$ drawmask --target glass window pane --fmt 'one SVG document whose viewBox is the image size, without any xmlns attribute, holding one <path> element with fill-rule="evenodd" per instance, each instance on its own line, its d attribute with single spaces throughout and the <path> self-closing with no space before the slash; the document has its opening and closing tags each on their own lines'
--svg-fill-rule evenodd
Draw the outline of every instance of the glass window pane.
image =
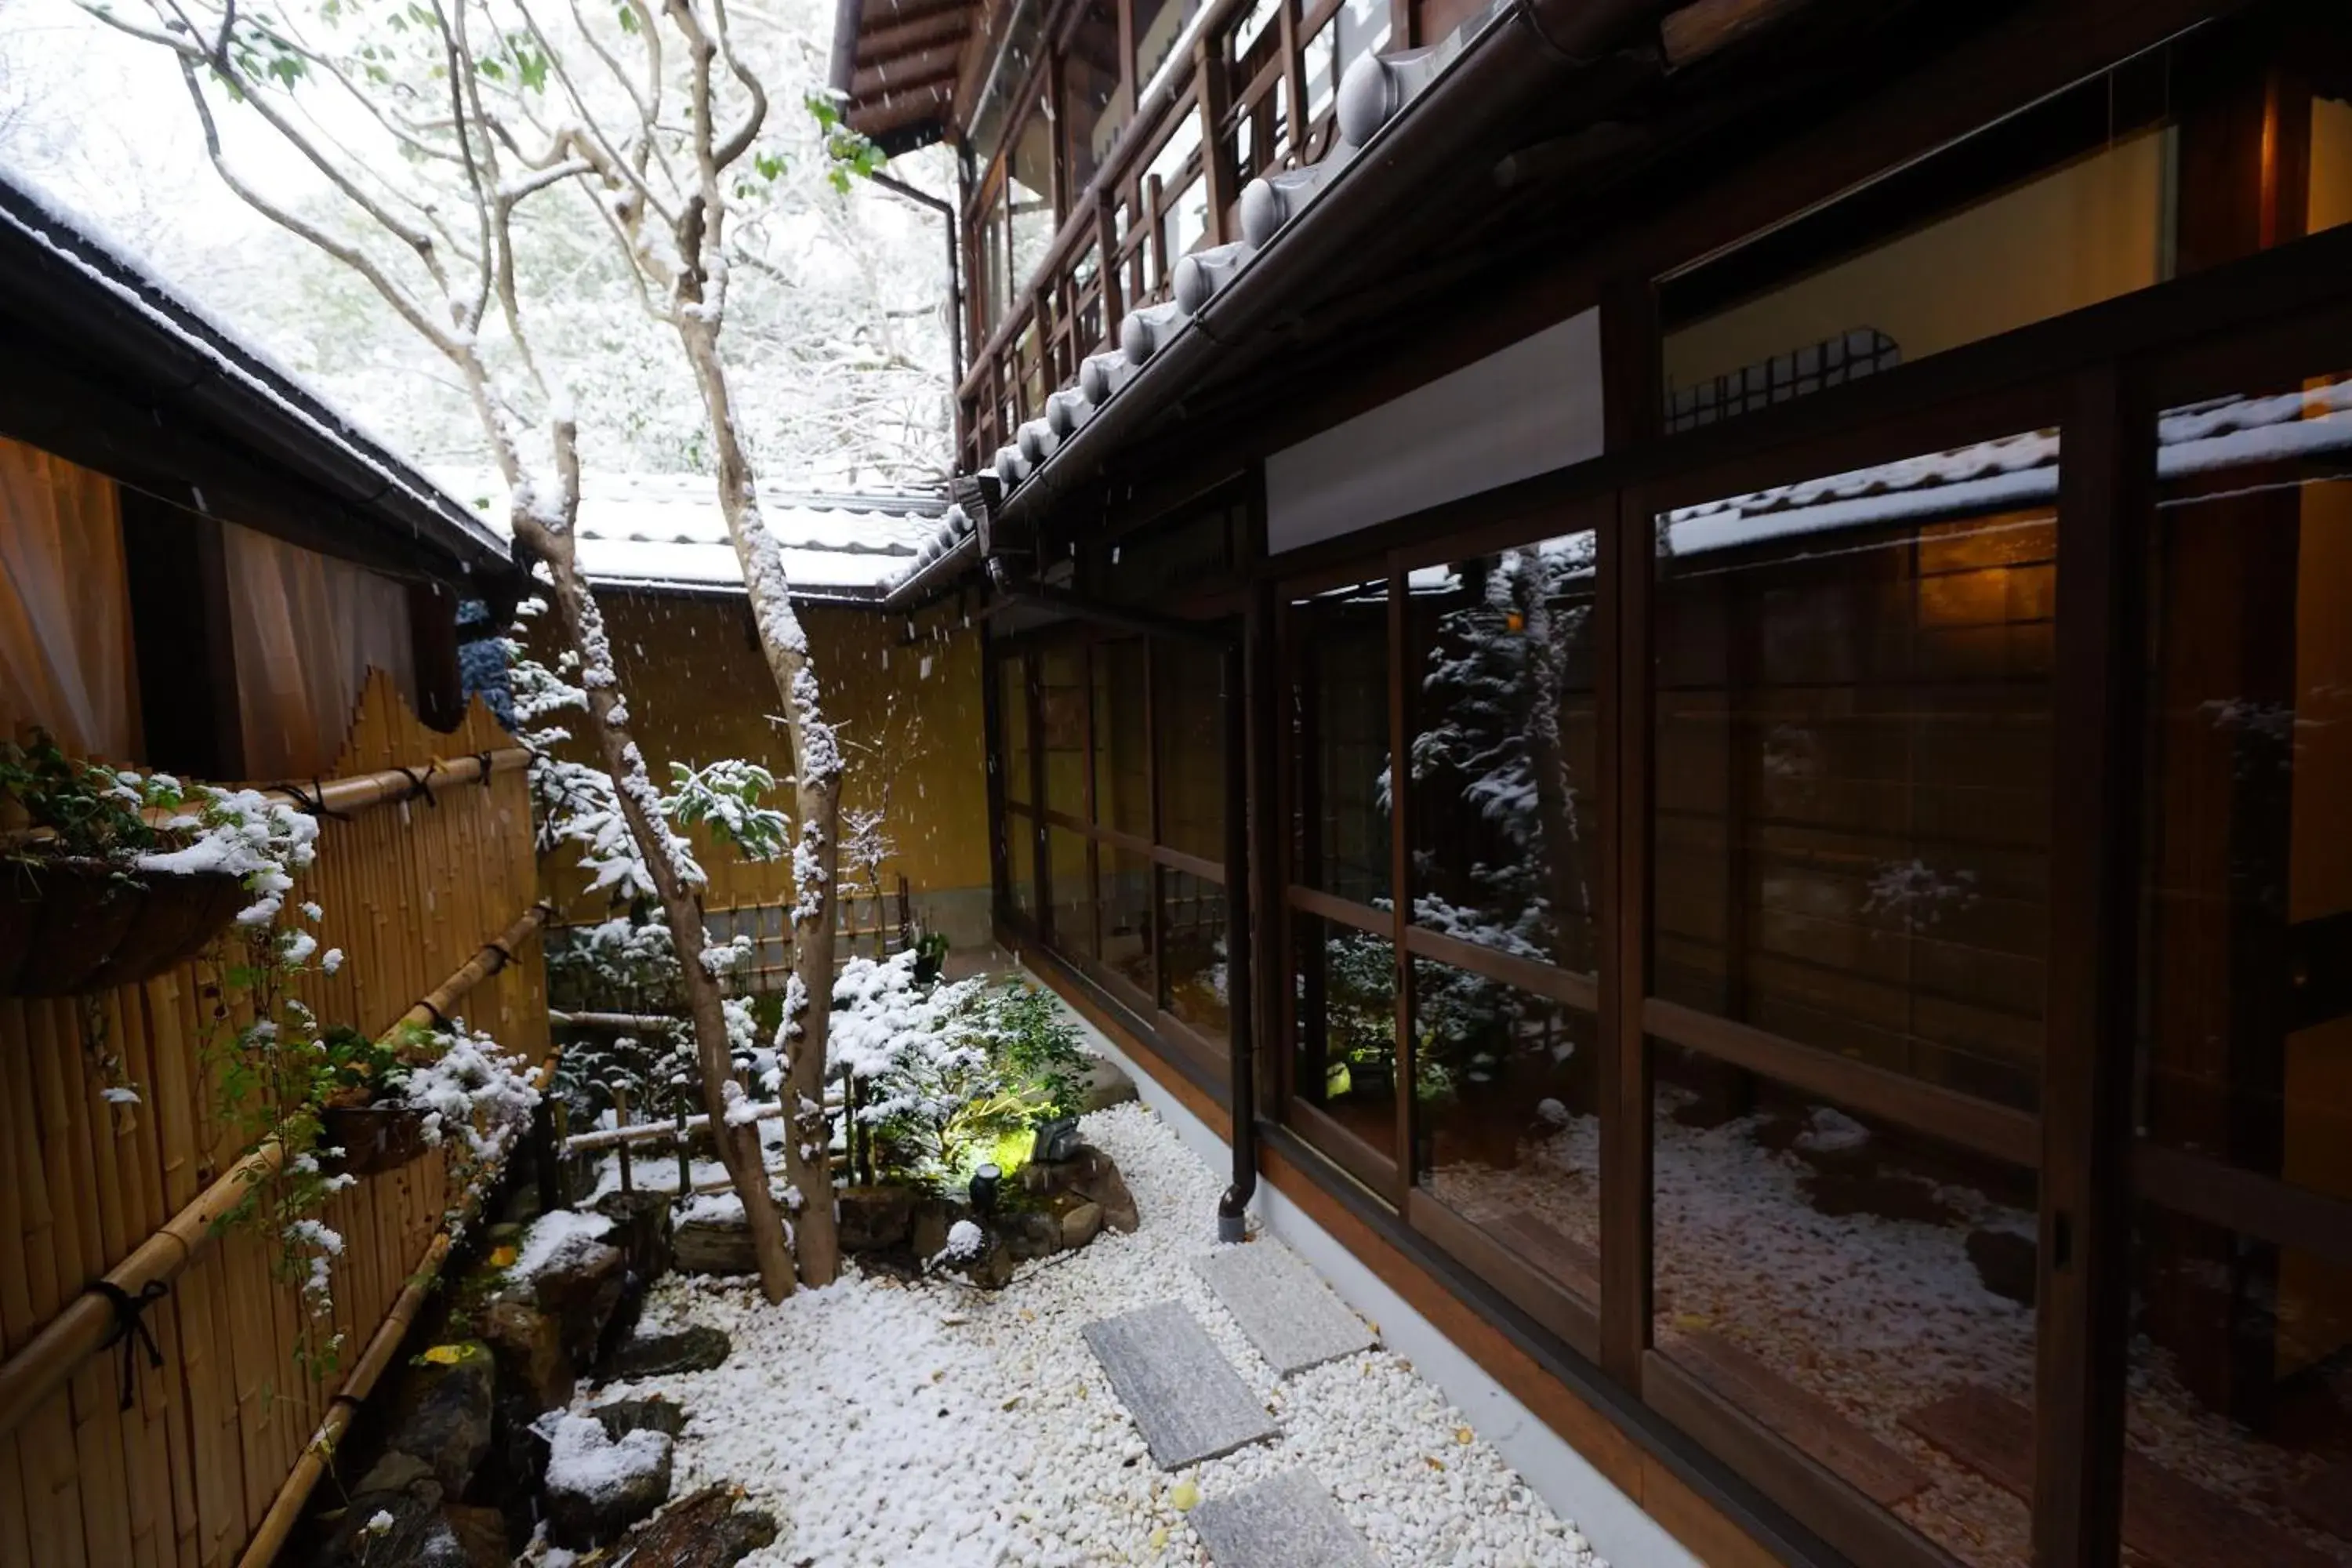
<svg viewBox="0 0 2352 1568">
<path fill-rule="evenodd" d="M 1683 1371 L 1829 1468 L 1971 1568 L 2024 1568 L 2031 1559 L 2029 1489 L 2035 1337 L 2032 1298 L 2038 1194 L 2032 1174 L 1887 1125 L 1723 1063 L 1659 1046 L 1654 1123 L 1655 1346 Z"/>
<path fill-rule="evenodd" d="M 1533 1269 L 1590 1302 L 1597 1303 L 1599 1229 L 1597 1025 L 1591 1015 L 1452 966 L 1414 959 L 1414 1049 L 1416 1166 L 1421 1187 Z"/>
<path fill-rule="evenodd" d="M 2311 164 L 2307 226 L 2314 233 L 2352 221 L 2352 79 L 2330 84 L 2316 94 L 2313 101 Z"/>
<path fill-rule="evenodd" d="M 1096 822 L 1118 831 L 1147 840 L 1151 833 L 1147 720 L 1145 644 L 1138 638 L 1097 644 L 1092 651 L 1097 756 L 1095 763 Z"/>
<path fill-rule="evenodd" d="M 1388 586 L 1379 580 L 1294 601 L 1289 639 L 1296 661 L 1293 708 L 1297 847 L 1294 877 L 1306 886 L 1368 904 L 1386 903 L 1391 890 L 1389 715 Z"/>
<path fill-rule="evenodd" d="M 1306 83 L 1306 117 L 1311 123 L 1332 108 L 1336 96 L 1339 68 L 1335 62 L 1336 38 L 1341 20 L 1335 15 L 1307 43 L 1303 51 L 1302 68 Z"/>
<path fill-rule="evenodd" d="M 1015 652 L 998 661 L 999 712 L 1005 797 L 1009 800 L 1025 804 L 1033 801 L 1026 655 Z"/>
<path fill-rule="evenodd" d="M 1223 688 L 1224 660 L 1215 649 L 1165 642 L 1154 648 L 1156 745 L 1160 792 L 1160 843 L 1201 858 L 1222 862 L 1225 858 L 1226 753 L 1226 699 Z"/>
<path fill-rule="evenodd" d="M 2352 1200 L 2352 844 L 2344 805 L 2352 795 L 2352 376 L 2278 385 L 2168 412 L 2158 422 L 2159 512 L 2149 541 L 2152 603 L 2137 1124 L 2141 1137 L 2293 1189 Z M 2281 1242 L 2266 1208 L 2250 1202 L 2233 1228 L 2144 1205 L 2135 1234 L 2134 1306 L 2127 1508 L 2227 1507 L 2250 1561 L 2288 1561 L 2293 1544 L 2352 1564 L 2347 1459 L 2352 1453 L 2352 1250 L 2323 1256 Z"/>
<path fill-rule="evenodd" d="M 2022 1109 L 2037 1104 L 2042 1051 L 2051 788 L 2050 731 L 2055 578 L 2057 437 L 2042 432 L 1672 512 L 1658 526 L 1654 922 L 1657 994 L 1841 1055 Z"/>
<path fill-rule="evenodd" d="M 2352 1393 L 2347 1393 L 2346 1348 L 2352 1343 L 2352 1263 L 2231 1230 L 2151 1205 L 2141 1205 L 2137 1218 L 2137 1248 L 2127 1398 L 2125 1541 L 2144 1554 L 2159 1545 L 2150 1527 L 2186 1516 L 2220 1521 L 2236 1562 L 2352 1565 L 2352 1490 L 2346 1485 L 2352 1447 Z"/>
<path fill-rule="evenodd" d="M 1087 716 L 1084 647 L 1073 642 L 1058 642 L 1040 649 L 1037 656 L 1040 689 L 1039 704 L 1043 747 L 1045 806 L 1083 821 L 1086 817 L 1087 731 Z"/>
<path fill-rule="evenodd" d="M 2140 1125 L 2149 1139 L 2352 1198 L 2352 844 L 2346 807 L 2352 799 L 2352 376 L 2176 409 L 2159 420 L 2160 502 L 2150 565 L 2154 610 L 2146 805 L 2147 841 Z"/>
<path fill-rule="evenodd" d="M 1087 840 L 1074 832 L 1049 826 L 1047 832 L 1048 872 L 1053 900 L 1051 938 L 1055 948 L 1068 957 L 1093 958 L 1096 943 L 1092 877 L 1087 858 Z"/>
<path fill-rule="evenodd" d="M 1138 100 L 1149 96 L 1155 78 L 1175 55 L 1176 47 L 1187 25 L 1200 10 L 1202 0 L 1134 0 L 1134 31 L 1137 69 L 1134 79 L 1146 84 Z"/>
<path fill-rule="evenodd" d="M 1333 77 L 1334 87 L 1357 58 L 1387 48 L 1390 40 L 1392 8 L 1388 0 L 1345 0 L 1337 15 L 1338 47 Z"/>
<path fill-rule="evenodd" d="M 1035 881 L 1035 824 L 1030 816 L 1008 813 L 1003 822 L 1002 837 L 1006 860 L 1013 912 L 1033 926 L 1038 914 Z"/>
<path fill-rule="evenodd" d="M 1411 574 L 1414 736 L 1411 752 L 1415 922 L 1458 938 L 1585 973 L 1597 968 L 1598 778 L 1593 630 L 1595 534 L 1586 531 Z"/>
<path fill-rule="evenodd" d="M 1332 1117 L 1361 1142 L 1391 1159 L 1396 1156 L 1395 948 L 1390 940 L 1303 914 L 1294 920 L 1294 1096 Z"/>
<path fill-rule="evenodd" d="M 1010 152 L 1007 166 L 1012 241 L 1010 281 L 1015 302 L 1032 285 L 1057 227 L 1052 165 L 1055 126 L 1042 100 L 1027 115 Z"/>
<path fill-rule="evenodd" d="M 1184 873 L 1162 868 L 1160 911 L 1167 968 L 1165 1006 L 1177 1019 L 1207 1038 L 1222 1044 L 1228 1037 L 1230 1018 L 1227 987 L 1226 895 L 1223 887 Z"/>
<path fill-rule="evenodd" d="M 1097 844 L 1097 894 L 1102 963 L 1149 998 L 1155 994 L 1151 947 L 1150 915 L 1154 883 L 1152 864 L 1145 858 L 1106 844 Z"/>
<path fill-rule="evenodd" d="M 1072 191 L 1082 193 L 1096 177 L 1133 114 L 1134 100 L 1118 57 L 1119 28 L 1117 9 L 1108 0 L 1091 0 L 1072 36 L 1063 61 L 1065 111 L 1068 118 L 1068 158 Z"/>
</svg>

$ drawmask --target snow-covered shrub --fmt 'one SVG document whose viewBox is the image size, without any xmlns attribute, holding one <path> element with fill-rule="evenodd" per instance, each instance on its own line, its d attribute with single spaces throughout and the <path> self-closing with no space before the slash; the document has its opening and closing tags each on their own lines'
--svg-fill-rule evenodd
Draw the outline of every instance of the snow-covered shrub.
<svg viewBox="0 0 2352 1568">
<path fill-rule="evenodd" d="M 942 1184 L 966 1179 L 979 1164 L 992 1161 L 1009 1169 L 1026 1158 L 1029 1133 L 1038 1118 L 1075 1111 L 1082 1096 L 1085 1062 L 1075 1034 L 1046 999 L 1018 981 L 994 989 L 977 980 L 926 984 L 917 979 L 918 954 L 910 950 L 883 961 L 851 959 L 836 981 L 832 1027 L 833 1057 L 859 1090 L 858 1122 L 876 1136 L 884 1167 L 914 1179 Z"/>
<path fill-rule="evenodd" d="M 790 836 L 790 820 L 782 811 L 762 804 L 767 793 L 776 788 L 776 780 L 767 769 L 740 759 L 723 759 L 698 769 L 671 763 L 672 791 L 662 798 L 666 815 L 682 826 L 699 826 L 752 862 L 773 861 L 782 855 Z"/>
</svg>

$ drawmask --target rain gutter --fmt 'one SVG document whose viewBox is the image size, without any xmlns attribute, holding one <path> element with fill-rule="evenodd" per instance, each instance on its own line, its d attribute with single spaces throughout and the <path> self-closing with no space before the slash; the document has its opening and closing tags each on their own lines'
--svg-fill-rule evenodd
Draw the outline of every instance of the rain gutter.
<svg viewBox="0 0 2352 1568">
<path fill-rule="evenodd" d="M 1063 439 L 1057 451 L 1013 489 L 996 511 L 1006 526 L 1033 528 L 1059 502 L 1098 476 L 1116 452 L 1163 414 L 1221 357 L 1276 331 L 1297 309 L 1299 291 L 1341 259 L 1374 242 L 1431 184 L 1456 176 L 1491 128 L 1561 94 L 1584 72 L 1627 45 L 1635 44 L 1683 0 L 1511 0 L 1510 5 L 1465 45 L 1463 54 L 1330 178 L 1330 183 L 1139 368 L 1129 381 Z"/>
</svg>

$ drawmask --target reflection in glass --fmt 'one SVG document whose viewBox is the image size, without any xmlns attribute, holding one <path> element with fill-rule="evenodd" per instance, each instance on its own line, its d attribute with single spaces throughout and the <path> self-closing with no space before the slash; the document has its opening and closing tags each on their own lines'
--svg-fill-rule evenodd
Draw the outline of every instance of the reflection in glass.
<svg viewBox="0 0 2352 1568">
<path fill-rule="evenodd" d="M 1156 651 L 1154 722 L 1160 796 L 1159 842 L 1206 859 L 1223 861 L 1225 856 L 1227 700 L 1222 686 L 1224 662 L 1213 650 L 1164 642 Z"/>
<path fill-rule="evenodd" d="M 1092 182 L 1132 116 L 1134 102 L 1118 58 L 1119 28 L 1117 9 L 1107 0 L 1091 0 L 1073 32 L 1064 59 L 1064 111 L 1068 118 L 1069 176 L 1073 192 L 1083 192 Z"/>
<path fill-rule="evenodd" d="M 1152 158 L 1144 172 L 1147 191 L 1156 183 L 1160 191 L 1159 208 L 1163 216 L 1162 257 L 1171 276 L 1175 259 L 1189 251 L 1206 233 L 1206 186 L 1193 163 L 1202 144 L 1199 116 L 1190 112 L 1181 115 L 1167 140 Z"/>
<path fill-rule="evenodd" d="M 1228 1036 L 1230 1019 L 1225 936 L 1226 898 L 1224 888 L 1186 873 L 1163 868 L 1160 877 L 1162 893 L 1160 910 L 1167 973 L 1164 1006 L 1180 1021 L 1204 1037 L 1222 1043 Z"/>
<path fill-rule="evenodd" d="M 2352 1564 L 2352 1489 L 2346 1485 L 2352 1455 L 2352 1254 L 2327 1258 L 2143 1204 L 2134 1230 L 2139 1239 L 2127 1398 L 2125 1540 L 2144 1553 L 2159 1547 L 2149 1523 L 2200 1515 L 2225 1521 L 2237 1562 Z"/>
<path fill-rule="evenodd" d="M 1589 1302 L 1598 1303 L 1598 1131 L 1596 1024 L 1591 1015 L 1453 966 L 1415 958 L 1413 1063 L 1418 1179 L 1423 1188 L 1530 1267 Z"/>
<path fill-rule="evenodd" d="M 1415 923 L 1484 946 L 1586 973 L 1597 967 L 1598 807 L 1592 617 L 1596 537 L 1589 531 L 1413 574 L 1408 583 L 1418 687 L 1412 693 L 1415 731 L 1411 752 Z"/>
<path fill-rule="evenodd" d="M 1101 963 L 1149 998 L 1155 994 L 1150 925 L 1154 879 L 1152 865 L 1147 858 L 1107 844 L 1097 844 L 1097 895 L 1101 937 Z"/>
<path fill-rule="evenodd" d="M 2050 722 L 2055 588 L 2057 436 L 2043 432 L 1678 510 L 1659 520 L 1656 564 L 1654 930 L 1659 994 L 1838 1054 L 2022 1109 L 2037 1104 L 2042 1048 L 2052 773 Z"/>
<path fill-rule="evenodd" d="M 1092 653 L 1096 747 L 1096 823 L 1141 839 L 1149 839 L 1151 832 L 1148 747 L 1145 644 L 1139 638 L 1097 644 Z"/>
<path fill-rule="evenodd" d="M 1296 879 L 1311 888 L 1371 905 L 1388 900 L 1391 889 L 1387 583 L 1373 582 L 1295 601 L 1288 635 L 1297 673 L 1292 696 L 1297 805 Z"/>
<path fill-rule="evenodd" d="M 1139 100 L 1149 96 L 1153 79 L 1172 56 L 1185 26 L 1200 8 L 1201 0 L 1134 0 L 1133 22 L 1137 68 L 1134 79 L 1146 85 L 1138 93 Z"/>
<path fill-rule="evenodd" d="M 2036 1186 L 2032 1174 L 1874 1121 L 1725 1064 L 1659 1046 L 1654 1122 L 1654 1343 L 1676 1365 L 1972 1568 L 2024 1568 L 2030 1561 L 2031 1443 L 2035 1351 Z"/>
<path fill-rule="evenodd" d="M 1021 293 L 1030 287 L 1052 241 L 1057 224 L 1053 181 L 1054 122 L 1042 99 L 1026 115 L 1012 148 L 1007 165 L 1011 226 L 1011 268 L 1009 279 L 1016 306 Z"/>
<path fill-rule="evenodd" d="M 1373 1149 L 1393 1158 L 1396 1152 L 1395 957 L 1391 941 L 1308 915 L 1294 917 L 1294 1097 L 1317 1107 Z"/>
<path fill-rule="evenodd" d="M 1087 694 L 1084 647 L 1074 641 L 1060 641 L 1038 649 L 1039 713 L 1044 769 L 1044 804 L 1047 808 L 1084 821 L 1086 813 Z"/>
<path fill-rule="evenodd" d="M 2352 378 L 2336 376 L 2174 409 L 2158 422 L 2159 512 L 2150 539 L 2155 632 L 2151 646 L 2138 1119 L 2142 1137 L 2290 1187 L 2352 1200 Z M 2136 1231 L 2131 1444 L 2147 1460 L 2126 1478 L 2141 1506 L 2179 1505 L 2217 1490 L 2262 1518 L 2242 1528 L 2254 1560 L 2284 1560 L 2267 1531 L 2280 1531 L 2333 1562 L 2352 1563 L 2352 1241 L 2325 1258 L 2253 1231 L 2231 1231 L 2148 1205 Z"/>
<path fill-rule="evenodd" d="M 1048 880 L 1053 901 L 1051 935 L 1055 948 L 1067 957 L 1092 958 L 1096 948 L 1093 884 L 1087 856 L 1087 840 L 1075 833 L 1049 825 L 1046 835 Z"/>
<path fill-rule="evenodd" d="M 1030 816 L 1007 812 L 1001 837 L 1007 867 L 1012 910 L 1025 922 L 1034 924 L 1037 912 L 1035 879 L 1035 825 Z"/>
<path fill-rule="evenodd" d="M 1024 804 L 1033 802 L 1026 656 L 1013 652 L 998 663 L 999 713 L 1005 798 Z"/>
</svg>

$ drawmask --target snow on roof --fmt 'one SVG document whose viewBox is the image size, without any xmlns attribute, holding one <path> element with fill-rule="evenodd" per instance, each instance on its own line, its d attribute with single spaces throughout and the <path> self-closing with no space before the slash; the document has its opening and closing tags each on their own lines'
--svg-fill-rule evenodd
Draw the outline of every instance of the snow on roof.
<svg viewBox="0 0 2352 1568">
<path fill-rule="evenodd" d="M 0 173 L 0 233 L 20 237 L 68 266 L 84 281 L 131 309 L 143 329 L 200 357 L 221 378 L 300 428 L 308 437 L 355 461 L 380 483 L 379 496 L 392 492 L 445 521 L 479 554 L 503 553 L 499 540 L 447 491 L 436 484 L 361 422 L 283 367 L 269 353 L 155 274 L 129 247 L 86 216 L 69 212 L 31 184 Z"/>
<path fill-rule="evenodd" d="M 1848 527 L 2053 503 L 2058 494 L 2061 437 L 2046 430 L 2007 437 L 1672 510 L 1665 519 L 1671 550 L 1682 555 Z M 2268 396 L 2221 398 L 2168 411 L 2158 421 L 2158 472 L 2167 480 L 2265 462 L 2352 451 L 2352 375 L 2300 391 Z"/>
<path fill-rule="evenodd" d="M 706 593 L 740 592 L 741 573 L 710 476 L 688 474 L 655 474 L 583 473 L 577 527 L 579 561 L 590 582 L 600 585 Z M 941 492 L 896 491 L 764 495 L 761 509 L 782 554 L 784 570 L 797 597 L 872 598 L 915 563 L 920 547 L 939 531 L 947 502 Z M 503 531 L 502 484 L 496 477 L 452 476 L 456 488 Z"/>
</svg>

